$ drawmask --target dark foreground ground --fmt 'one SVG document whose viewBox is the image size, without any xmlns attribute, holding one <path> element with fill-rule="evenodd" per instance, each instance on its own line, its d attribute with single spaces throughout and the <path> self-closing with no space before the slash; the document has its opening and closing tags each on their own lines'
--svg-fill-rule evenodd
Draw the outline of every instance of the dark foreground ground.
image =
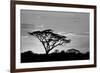
<svg viewBox="0 0 100 73">
<path fill-rule="evenodd" d="M 54 61 L 66 61 L 71 60 L 69 61 L 76 60 L 88 60 L 89 58 L 89 52 L 85 53 L 76 53 L 78 54 L 72 53 L 67 53 L 63 52 L 57 53 L 52 53 L 47 55 L 45 54 L 36 54 L 30 51 L 26 51 L 28 52 L 21 53 L 21 63 L 25 63 L 34 62 L 41 62 Z"/>
</svg>

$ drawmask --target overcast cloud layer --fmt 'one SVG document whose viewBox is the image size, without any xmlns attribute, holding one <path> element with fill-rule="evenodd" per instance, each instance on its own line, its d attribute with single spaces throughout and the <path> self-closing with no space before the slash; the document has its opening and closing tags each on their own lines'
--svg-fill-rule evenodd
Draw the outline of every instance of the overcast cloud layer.
<svg viewBox="0 0 100 73">
<path fill-rule="evenodd" d="M 81 13 L 77 12 L 79 13 L 73 12 L 58 12 L 46 11 L 42 11 L 26 10 L 21 10 L 21 52 L 24 52 L 30 50 L 36 53 L 45 53 L 44 47 L 43 46 L 40 41 L 36 38 L 34 37 L 29 35 L 28 32 L 31 32 L 35 30 L 40 30 L 51 29 L 55 31 L 53 32 L 64 35 L 68 37 L 68 39 L 71 39 L 71 43 L 67 44 L 66 44 L 63 46 L 56 47 L 55 49 L 51 51 L 51 52 L 55 50 L 56 49 L 60 50 L 59 51 L 63 50 L 67 51 L 66 50 L 73 48 L 80 50 L 81 52 L 85 52 L 89 51 L 89 13 Z"/>
</svg>

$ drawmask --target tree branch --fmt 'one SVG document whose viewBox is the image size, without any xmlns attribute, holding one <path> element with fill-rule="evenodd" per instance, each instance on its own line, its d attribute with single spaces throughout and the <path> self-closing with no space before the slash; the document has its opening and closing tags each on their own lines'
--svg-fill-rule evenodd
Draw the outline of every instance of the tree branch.
<svg viewBox="0 0 100 73">
<path fill-rule="evenodd" d="M 47 54 L 54 48 L 58 46 L 63 44 L 64 43 L 69 43 L 70 41 L 65 39 L 66 37 L 67 36 L 63 36 L 58 34 L 52 33 L 54 32 L 50 29 L 46 30 L 40 31 L 35 31 L 31 33 L 29 33 L 29 34 L 37 37 L 40 41 L 44 47 L 45 49 L 46 54 Z"/>
</svg>

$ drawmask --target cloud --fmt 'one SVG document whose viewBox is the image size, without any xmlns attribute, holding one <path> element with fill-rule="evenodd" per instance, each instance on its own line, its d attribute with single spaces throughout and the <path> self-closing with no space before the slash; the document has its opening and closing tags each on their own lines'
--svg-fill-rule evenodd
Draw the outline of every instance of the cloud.
<svg viewBox="0 0 100 73">
<path fill-rule="evenodd" d="M 79 37 L 89 36 L 89 32 L 85 32 L 81 33 L 69 33 L 66 35 L 71 36 L 81 36 Z"/>
<path fill-rule="evenodd" d="M 67 33 L 62 31 L 63 32 L 58 32 L 58 34 L 62 35 L 67 36 Z"/>
<path fill-rule="evenodd" d="M 80 36 L 84 35 L 82 36 L 89 35 L 89 32 L 85 32 L 81 33 L 76 33 L 76 35 L 82 35 Z"/>
<path fill-rule="evenodd" d="M 67 36 L 71 36 L 76 37 L 74 36 L 79 37 L 88 37 L 89 35 L 90 34 L 82 33 L 68 33 Z"/>
<path fill-rule="evenodd" d="M 21 38 L 28 38 L 30 36 L 28 36 L 24 35 L 26 36 L 21 36 Z"/>
<path fill-rule="evenodd" d="M 70 37 L 71 36 L 76 36 L 76 34 L 74 33 L 69 33 L 67 34 L 65 35 Z"/>
<path fill-rule="evenodd" d="M 74 32 L 69 33 L 63 32 L 58 32 L 58 34 L 63 35 L 67 37 L 76 37 L 74 36 L 81 37 L 85 37 L 89 36 L 89 32 L 77 33 L 72 33 Z"/>
<path fill-rule="evenodd" d="M 38 26 L 36 27 L 38 28 L 44 28 L 44 25 L 40 25 Z"/>
<path fill-rule="evenodd" d="M 28 24 L 22 23 L 21 26 L 22 29 L 34 29 L 35 27 L 35 25 L 33 24 Z"/>
</svg>

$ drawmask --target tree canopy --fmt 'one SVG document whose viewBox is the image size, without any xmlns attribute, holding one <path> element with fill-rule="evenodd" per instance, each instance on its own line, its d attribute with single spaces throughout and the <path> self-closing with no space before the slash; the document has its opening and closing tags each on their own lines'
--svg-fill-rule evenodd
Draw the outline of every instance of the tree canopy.
<svg viewBox="0 0 100 73">
<path fill-rule="evenodd" d="M 52 49 L 53 49 L 58 46 L 63 45 L 65 43 L 70 43 L 71 40 L 70 39 L 66 39 L 67 37 L 59 34 L 53 33 L 53 30 L 52 29 L 49 29 L 41 31 L 28 32 L 29 34 L 38 38 L 43 45 L 45 49 L 47 55 Z"/>
</svg>

